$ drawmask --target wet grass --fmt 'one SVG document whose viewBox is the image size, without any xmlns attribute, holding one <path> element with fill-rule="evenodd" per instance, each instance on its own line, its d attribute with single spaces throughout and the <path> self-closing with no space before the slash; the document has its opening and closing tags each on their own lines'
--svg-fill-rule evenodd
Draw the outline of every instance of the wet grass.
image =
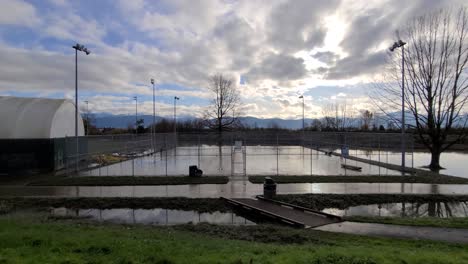
<svg viewBox="0 0 468 264">
<path fill-rule="evenodd" d="M 161 208 L 166 209 L 192 211 L 205 212 L 214 212 L 218 211 L 223 212 L 231 211 L 230 207 L 222 200 L 214 198 L 188 198 L 180 197 L 128 198 L 110 197 L 100 198 L 89 197 L 67 198 L 34 198 L 13 197 L 9 198 L 0 198 L 0 205 L 3 209 L 5 213 L 13 210 L 27 208 L 35 208 L 64 207 L 72 209 L 108 209 L 117 208 L 146 209 Z"/>
<path fill-rule="evenodd" d="M 317 210 L 322 210 L 326 208 L 330 208 L 345 209 L 354 206 L 375 204 L 398 203 L 405 202 L 409 203 L 422 204 L 430 203 L 432 202 L 437 203 L 468 202 L 468 195 L 448 195 L 416 194 L 288 194 L 286 195 L 277 195 L 275 199 L 281 201 Z"/>
<path fill-rule="evenodd" d="M 416 218 L 406 217 L 382 217 L 354 216 L 345 217 L 345 221 L 363 222 L 372 223 L 393 224 L 398 225 L 423 226 L 436 227 L 459 228 L 468 229 L 468 217 L 436 218 L 438 217 L 420 217 Z"/>
<path fill-rule="evenodd" d="M 269 176 L 278 183 L 350 183 L 418 183 L 441 184 L 468 184 L 468 178 L 464 178 L 452 176 L 435 175 L 427 176 L 389 176 L 370 175 L 354 176 L 332 175 L 327 175 L 307 176 Z M 249 176 L 249 181 L 253 183 L 263 183 L 265 176 Z"/>
<path fill-rule="evenodd" d="M 317 263 L 350 263 L 359 264 L 382 263 L 468 263 L 468 245 L 422 241 L 367 237 L 323 232 L 311 230 L 300 230 L 283 227 L 263 226 L 243 227 L 217 226 L 204 224 L 193 226 L 189 225 L 170 227 L 158 227 L 92 224 L 81 221 L 51 221 L 40 219 L 0 217 L 0 263 Z"/>
<path fill-rule="evenodd" d="M 225 184 L 229 182 L 229 178 L 226 176 L 211 176 L 199 177 L 179 176 L 181 177 L 173 176 L 155 176 L 151 177 L 137 176 L 81 176 L 79 177 L 52 177 L 44 180 L 34 181 L 31 182 L 27 185 L 36 186 L 125 186 L 148 185 L 175 185 L 198 184 Z"/>
</svg>

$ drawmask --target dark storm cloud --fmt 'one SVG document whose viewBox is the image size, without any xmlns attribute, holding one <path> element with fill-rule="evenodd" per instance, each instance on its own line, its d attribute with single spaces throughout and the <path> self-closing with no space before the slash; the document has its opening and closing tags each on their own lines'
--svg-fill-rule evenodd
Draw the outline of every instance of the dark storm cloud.
<svg viewBox="0 0 468 264">
<path fill-rule="evenodd" d="M 325 75 L 325 79 L 341 79 L 350 78 L 364 74 L 374 73 L 381 69 L 385 61 L 386 55 L 386 51 L 379 51 L 381 52 L 370 53 L 365 56 L 355 55 L 349 56 L 339 61 L 335 67 L 329 68 Z"/>
<path fill-rule="evenodd" d="M 304 77 L 307 73 L 305 67 L 303 58 L 296 58 L 288 55 L 280 54 L 270 54 L 257 66 L 253 68 L 246 75 L 247 80 L 257 80 L 266 78 L 267 79 L 273 79 L 277 80 L 286 81 L 296 80 Z"/>
</svg>

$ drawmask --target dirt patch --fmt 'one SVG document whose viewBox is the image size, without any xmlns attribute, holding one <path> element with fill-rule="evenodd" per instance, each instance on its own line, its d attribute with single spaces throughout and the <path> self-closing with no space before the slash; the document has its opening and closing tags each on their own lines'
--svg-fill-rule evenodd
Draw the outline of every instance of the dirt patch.
<svg viewBox="0 0 468 264">
<path fill-rule="evenodd" d="M 30 182 L 28 185 L 35 186 L 122 186 L 153 185 L 175 185 L 198 184 L 225 184 L 229 182 L 229 178 L 225 176 L 188 177 L 188 176 L 175 177 L 155 176 L 151 177 L 133 176 L 87 176 L 85 177 L 61 177 L 51 178 L 44 180 Z"/>
<path fill-rule="evenodd" d="M 181 197 L 161 198 L 96 198 L 89 197 L 75 198 L 25 198 L 15 197 L 13 198 L 0 198 L 0 204 L 2 204 L 6 207 L 14 209 L 29 208 L 45 208 L 52 207 L 56 208 L 60 207 L 64 207 L 72 209 L 103 209 L 120 208 L 143 209 L 161 208 L 166 209 L 191 211 L 206 212 L 213 212 L 218 211 L 223 212 L 227 212 L 231 211 L 230 207 L 220 199 L 210 198 L 185 198 Z"/>
<path fill-rule="evenodd" d="M 353 176 L 331 175 L 318 175 L 316 176 L 269 176 L 278 183 L 418 183 L 441 184 L 468 184 L 468 178 L 455 177 L 455 176 L 434 175 L 428 176 L 383 176 L 375 175 Z M 250 176 L 249 181 L 253 183 L 263 183 L 265 176 Z"/>
</svg>

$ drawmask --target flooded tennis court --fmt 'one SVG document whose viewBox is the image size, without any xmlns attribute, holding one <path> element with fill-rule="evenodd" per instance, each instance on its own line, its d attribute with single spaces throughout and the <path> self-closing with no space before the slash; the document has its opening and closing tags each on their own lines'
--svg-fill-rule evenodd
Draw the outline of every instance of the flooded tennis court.
<svg viewBox="0 0 468 264">
<path fill-rule="evenodd" d="M 252 175 L 401 175 L 401 172 L 366 163 L 327 154 L 323 151 L 300 146 L 224 146 L 202 145 L 198 146 L 178 147 L 157 152 L 153 155 L 145 156 L 81 172 L 80 175 L 85 176 L 179 176 L 188 175 L 189 166 L 194 165 L 203 170 L 203 174 L 208 176 Z M 385 162 L 389 155 L 397 156 L 398 154 L 381 153 L 383 155 L 371 156 L 375 161 Z M 362 168 L 358 171 L 343 168 L 343 164 Z M 357 157 L 363 156 L 363 153 L 356 153 Z"/>
</svg>

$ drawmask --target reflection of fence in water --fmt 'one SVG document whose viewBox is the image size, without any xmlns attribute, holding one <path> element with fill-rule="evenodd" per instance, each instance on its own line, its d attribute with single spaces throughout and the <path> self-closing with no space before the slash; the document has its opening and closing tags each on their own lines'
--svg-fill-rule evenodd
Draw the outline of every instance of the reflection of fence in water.
<svg viewBox="0 0 468 264">
<path fill-rule="evenodd" d="M 215 133 L 185 134 L 177 134 L 177 140 L 173 134 L 158 134 L 153 138 L 148 134 L 136 135 L 98 136 L 78 138 L 85 143 L 80 143 L 79 170 L 89 170 L 89 165 L 93 163 L 97 167 L 86 175 L 102 175 L 103 170 L 108 171 L 112 167 L 110 175 L 187 175 L 188 165 L 196 165 L 205 171 L 205 175 L 321 175 L 351 175 L 370 174 L 385 175 L 399 173 L 384 168 L 336 156 L 327 156 L 322 151 L 328 152 L 333 151 L 340 153 L 341 148 L 345 146 L 349 149 L 349 155 L 380 162 L 399 164 L 401 155 L 398 151 L 398 141 L 402 136 L 398 134 L 360 133 L 298 132 L 294 133 L 237 133 L 231 132 L 220 135 Z M 73 169 L 76 164 L 76 148 L 71 147 L 67 153 L 67 167 Z M 362 174 L 340 168 L 341 163 L 363 167 Z M 407 164 L 412 164 L 412 140 L 407 140 L 409 146 L 407 160 Z M 122 168 L 118 173 L 115 165 L 105 166 L 111 163 L 119 161 Z M 75 145 L 74 138 L 67 138 L 67 147 Z M 235 142 L 241 142 L 241 148 Z M 153 155 L 145 158 L 144 155 Z"/>
</svg>

